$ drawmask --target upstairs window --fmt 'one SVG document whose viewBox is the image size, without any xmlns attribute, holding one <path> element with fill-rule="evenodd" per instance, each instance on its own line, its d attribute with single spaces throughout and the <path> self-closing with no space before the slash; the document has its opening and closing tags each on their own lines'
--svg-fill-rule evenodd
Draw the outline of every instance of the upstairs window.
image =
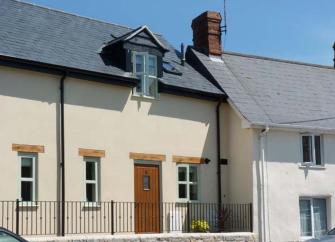
<svg viewBox="0 0 335 242">
<path fill-rule="evenodd" d="M 303 163 L 306 164 L 310 163 L 311 164 L 318 165 L 322 165 L 322 147 L 321 136 L 319 135 L 302 135 L 302 151 Z"/>
<path fill-rule="evenodd" d="M 151 55 L 145 52 L 133 52 L 133 70 L 134 74 L 140 81 L 138 85 L 135 90 L 135 94 L 141 96 L 155 98 L 157 97 L 158 90 L 157 86 L 157 57 L 153 55 Z"/>
</svg>

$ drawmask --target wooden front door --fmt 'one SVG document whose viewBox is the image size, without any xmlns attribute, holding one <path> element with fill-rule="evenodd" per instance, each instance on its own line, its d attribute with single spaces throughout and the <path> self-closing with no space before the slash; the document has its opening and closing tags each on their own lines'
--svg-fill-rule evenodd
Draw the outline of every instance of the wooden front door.
<svg viewBox="0 0 335 242">
<path fill-rule="evenodd" d="M 160 200 L 159 177 L 159 170 L 158 166 L 142 165 L 136 164 L 135 167 L 135 233 L 160 233 Z"/>
</svg>

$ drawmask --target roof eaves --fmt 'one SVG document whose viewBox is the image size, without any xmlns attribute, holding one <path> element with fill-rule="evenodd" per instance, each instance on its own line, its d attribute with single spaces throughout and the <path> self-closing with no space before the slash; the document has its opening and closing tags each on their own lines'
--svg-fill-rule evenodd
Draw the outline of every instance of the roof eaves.
<svg viewBox="0 0 335 242">
<path fill-rule="evenodd" d="M 177 95 L 199 98 L 213 101 L 227 100 L 227 96 L 223 93 L 215 93 L 198 90 L 172 85 L 167 84 L 160 81 L 159 84 L 159 88 L 160 92 L 168 93 Z"/>
<path fill-rule="evenodd" d="M 132 87 L 137 85 L 138 81 L 135 77 L 130 76 L 126 76 L 106 74 L 85 70 L 50 64 L 24 59 L 21 59 L 3 55 L 0 55 L 0 65 L 17 68 L 21 68 L 45 73 L 54 74 L 58 74 L 62 73 L 67 72 L 69 76 L 70 76 L 96 81 L 113 84 L 116 84 L 126 86 L 132 86 Z"/>
<path fill-rule="evenodd" d="M 315 132 L 324 133 L 335 134 L 335 128 L 328 128 L 317 126 L 300 125 L 284 124 L 270 123 L 258 122 L 254 122 L 253 124 L 252 122 L 248 128 L 261 129 L 267 127 L 277 130 L 281 130 L 299 132 Z"/>
</svg>

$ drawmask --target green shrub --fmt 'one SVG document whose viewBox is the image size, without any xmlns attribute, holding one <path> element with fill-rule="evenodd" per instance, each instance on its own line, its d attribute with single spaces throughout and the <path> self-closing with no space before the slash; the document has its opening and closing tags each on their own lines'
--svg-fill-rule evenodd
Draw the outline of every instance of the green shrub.
<svg viewBox="0 0 335 242">
<path fill-rule="evenodd" d="M 197 219 L 199 220 L 193 220 L 191 226 L 192 232 L 208 232 L 209 230 L 209 225 L 207 221 L 205 220 Z"/>
</svg>

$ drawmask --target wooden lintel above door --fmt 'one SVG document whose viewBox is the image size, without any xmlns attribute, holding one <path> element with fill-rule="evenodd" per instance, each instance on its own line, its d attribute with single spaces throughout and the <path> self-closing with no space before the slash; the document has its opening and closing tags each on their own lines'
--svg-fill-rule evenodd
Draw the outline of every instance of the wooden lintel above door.
<svg viewBox="0 0 335 242">
<path fill-rule="evenodd" d="M 165 161 L 166 159 L 166 155 L 160 154 L 154 154 L 142 153 L 138 153 L 130 152 L 129 154 L 129 158 L 134 160 L 138 160 L 155 161 Z"/>
</svg>

